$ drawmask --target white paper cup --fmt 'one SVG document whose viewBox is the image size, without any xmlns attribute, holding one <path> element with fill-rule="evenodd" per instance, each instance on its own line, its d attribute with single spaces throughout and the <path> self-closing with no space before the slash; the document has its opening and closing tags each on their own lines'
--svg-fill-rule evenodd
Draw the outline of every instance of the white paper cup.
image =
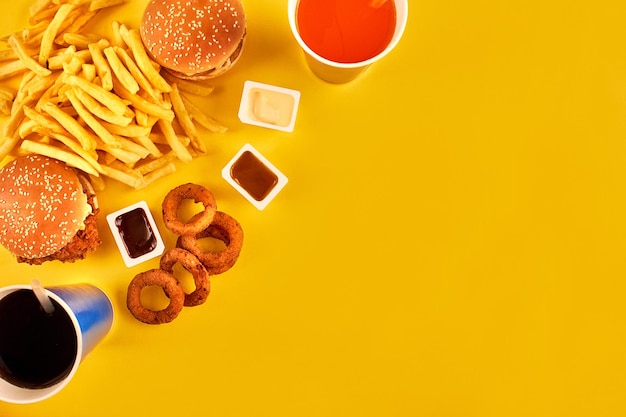
<svg viewBox="0 0 626 417">
<path fill-rule="evenodd" d="M 44 388 L 26 388 L 14 384 L 0 377 L 0 401 L 22 404 L 38 402 L 47 399 L 62 390 L 70 381 L 76 372 L 80 363 L 91 350 L 107 335 L 112 325 L 113 315 L 112 305 L 106 294 L 98 288 L 89 284 L 77 284 L 65 286 L 51 287 L 46 289 L 46 294 L 66 311 L 73 325 L 76 335 L 76 354 L 70 370 L 60 381 Z M 24 289 L 29 290 L 33 288 L 28 285 L 14 285 L 0 289 L 0 300 L 16 291 Z"/>
<path fill-rule="evenodd" d="M 377 55 L 364 61 L 352 63 L 347 63 L 335 62 L 321 56 L 310 48 L 304 41 L 300 35 L 297 24 L 297 11 L 299 0 L 288 0 L 288 16 L 290 25 L 293 35 L 304 52 L 307 63 L 313 73 L 323 80 L 330 83 L 339 84 L 351 81 L 358 77 L 362 72 L 372 64 L 380 60 L 393 50 L 400 40 L 404 32 L 407 23 L 408 15 L 408 0 L 388 0 L 394 1 L 396 10 L 396 26 L 391 40 L 385 49 Z"/>
</svg>

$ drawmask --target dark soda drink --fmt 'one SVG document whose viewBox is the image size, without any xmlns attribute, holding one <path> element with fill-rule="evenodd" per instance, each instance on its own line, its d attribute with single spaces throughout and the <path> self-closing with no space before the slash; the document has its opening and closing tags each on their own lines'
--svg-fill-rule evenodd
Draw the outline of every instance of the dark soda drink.
<svg viewBox="0 0 626 417">
<path fill-rule="evenodd" d="M 75 327 L 69 315 L 57 301 L 51 299 L 55 308 L 53 313 L 46 313 L 31 289 L 19 289 L 0 299 L 0 377 L 17 386 L 29 389 L 42 389 L 58 383 L 70 373 L 77 356 L 77 339 Z"/>
</svg>

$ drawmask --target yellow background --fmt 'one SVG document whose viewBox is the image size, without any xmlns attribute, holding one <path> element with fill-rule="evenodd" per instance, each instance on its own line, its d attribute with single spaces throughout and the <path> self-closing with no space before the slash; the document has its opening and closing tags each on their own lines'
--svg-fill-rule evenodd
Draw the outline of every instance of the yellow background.
<svg viewBox="0 0 626 417">
<path fill-rule="evenodd" d="M 206 110 L 231 128 L 226 135 L 204 135 L 210 152 L 142 193 L 114 184 L 99 195 L 103 215 L 144 198 L 149 203 L 170 248 L 175 238 L 161 226 L 160 203 L 168 189 L 191 180 L 213 189 L 220 209 L 239 219 L 245 231 L 245 243 L 239 262 L 230 272 L 213 278 L 211 295 L 204 306 L 185 309 L 171 325 L 149 326 L 136 321 L 125 308 L 126 285 L 137 272 L 156 266 L 156 260 L 127 270 L 101 217 L 102 248 L 87 260 L 72 265 L 50 264 L 39 267 L 17 265 L 4 249 L 0 251 L 1 284 L 27 283 L 34 276 L 47 285 L 86 281 L 100 285 L 113 299 L 116 316 L 112 332 L 85 360 L 71 384 L 52 399 L 33 405 L 0 404 L 2 417 L 143 415 L 266 416 L 480 416 L 626 416 L 626 328 L 625 323 L 626 255 L 626 3 L 620 0 L 410 1 L 406 35 L 391 54 L 349 85 L 329 85 L 312 76 L 288 26 L 285 0 L 247 0 L 248 44 L 236 69 L 215 81 L 216 91 L 206 102 Z M 289 184 L 264 211 L 258 211 L 223 180 L 219 171 L 244 143 L 251 143 L 289 177 Z M 295 131 L 289 134 L 241 124 L 235 116 L 245 79 L 296 89 L 303 93 Z M 4 33 L 24 27 L 29 1 L 14 0 L 3 5 L 0 24 Z M 99 23 L 117 19 L 136 26 L 145 1 L 133 0 L 125 7 L 99 15 Z"/>
</svg>

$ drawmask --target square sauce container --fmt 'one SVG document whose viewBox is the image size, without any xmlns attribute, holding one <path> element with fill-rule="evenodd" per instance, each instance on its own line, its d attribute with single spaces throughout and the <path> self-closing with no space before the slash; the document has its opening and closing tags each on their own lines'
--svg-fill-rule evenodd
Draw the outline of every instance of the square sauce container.
<svg viewBox="0 0 626 417">
<path fill-rule="evenodd" d="M 165 246 L 150 210 L 145 200 L 134 204 L 107 215 L 106 219 L 120 253 L 127 267 L 131 267 L 161 255 L 164 252 Z"/>
<path fill-rule="evenodd" d="M 223 178 L 230 184 L 252 204 L 261 211 L 270 203 L 288 182 L 287 177 L 250 144 L 245 144 L 223 169 L 222 174 Z"/>
</svg>

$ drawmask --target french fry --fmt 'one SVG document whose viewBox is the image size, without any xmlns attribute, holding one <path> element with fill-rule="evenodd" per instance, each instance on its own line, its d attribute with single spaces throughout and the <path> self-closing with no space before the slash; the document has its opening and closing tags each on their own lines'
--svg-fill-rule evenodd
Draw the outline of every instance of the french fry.
<svg viewBox="0 0 626 417">
<path fill-rule="evenodd" d="M 44 10 L 48 8 L 53 4 L 52 0 L 35 0 L 33 4 L 29 7 L 29 16 L 33 16 Z"/>
<path fill-rule="evenodd" d="M 8 87 L 0 86 L 0 99 L 8 100 L 12 101 L 15 97 L 16 96 L 16 92 L 12 89 Z"/>
<path fill-rule="evenodd" d="M 9 88 L 5 87 L 0 87 L 0 115 L 7 116 L 11 114 L 12 103 L 16 96 L 16 92 Z"/>
<path fill-rule="evenodd" d="M 40 108 L 43 103 L 49 101 L 53 102 L 58 95 L 60 90 L 64 86 L 63 81 L 63 77 L 59 76 L 60 73 L 52 73 L 54 74 L 46 79 L 51 83 L 50 86 L 39 94 L 27 97 L 27 105 L 31 100 L 33 101 L 37 100 L 35 107 L 40 112 Z"/>
<path fill-rule="evenodd" d="M 122 136 L 118 136 L 117 139 L 121 144 L 121 148 L 127 151 L 131 152 L 140 156 L 140 159 L 144 159 L 150 155 L 150 151 L 145 147 L 138 143 L 132 140 Z"/>
<path fill-rule="evenodd" d="M 125 0 L 91 0 L 90 3 L 89 7 L 89 11 L 94 11 L 106 8 L 123 4 L 127 1 Z"/>
<path fill-rule="evenodd" d="M 82 158 L 94 168 L 98 173 L 102 172 L 102 169 L 97 159 L 97 153 L 93 151 L 88 151 L 83 148 L 79 143 L 72 138 L 64 134 L 50 133 L 50 136 L 54 139 L 60 142 L 70 149 L 75 153 Z"/>
<path fill-rule="evenodd" d="M 103 170 L 102 174 L 115 180 L 123 183 L 135 189 L 140 189 L 145 186 L 145 182 L 144 178 L 138 175 L 113 167 L 109 165 L 102 165 Z"/>
<path fill-rule="evenodd" d="M 177 136 L 171 123 L 163 119 L 158 120 L 158 125 L 162 132 L 168 144 L 175 153 L 180 160 L 187 163 L 192 161 L 193 157 L 187 148 L 181 143 Z"/>
<path fill-rule="evenodd" d="M 171 84 L 177 84 L 180 91 L 183 92 L 198 96 L 208 96 L 213 92 L 215 88 L 213 85 L 205 84 L 201 82 L 190 81 L 174 77 L 174 76 L 164 71 L 162 75 L 166 81 L 167 81 Z"/>
<path fill-rule="evenodd" d="M 68 26 L 62 29 L 65 32 L 78 32 L 85 26 L 97 15 L 97 11 L 86 11 L 78 9 L 75 9 L 73 13 L 78 15 L 75 17 L 70 16 L 67 20 L 71 23 Z M 64 44 L 64 34 L 60 34 L 55 40 L 55 43 L 60 44 Z"/>
<path fill-rule="evenodd" d="M 113 87 L 112 70 L 104 56 L 101 46 L 97 43 L 93 43 L 88 45 L 89 50 L 94 64 L 97 72 L 100 79 L 101 86 L 104 90 L 111 91 Z"/>
<path fill-rule="evenodd" d="M 104 54 L 107 59 L 108 63 L 114 74 L 117 78 L 121 85 L 132 94 L 136 94 L 139 90 L 139 85 L 128 69 L 126 68 L 117 54 L 114 48 L 110 46 L 104 49 Z"/>
<path fill-rule="evenodd" d="M 54 8 L 48 11 L 50 14 L 49 18 L 45 18 L 40 20 L 30 27 L 22 30 L 20 35 L 24 43 L 37 49 L 33 55 L 36 55 L 39 46 L 43 35 L 43 33 L 50 23 L 56 11 Z"/>
<path fill-rule="evenodd" d="M 81 68 L 81 72 L 80 76 L 86 80 L 90 82 L 93 82 L 97 75 L 97 73 L 95 65 L 91 64 L 83 64 Z"/>
<path fill-rule="evenodd" d="M 185 106 L 191 115 L 192 119 L 193 120 L 208 130 L 212 132 L 219 133 L 223 133 L 229 129 L 224 125 L 211 117 L 207 115 L 197 106 L 190 100 L 184 96 L 182 96 Z"/>
<path fill-rule="evenodd" d="M 62 111 L 68 115 L 75 119 L 78 124 L 83 127 L 87 127 L 86 123 L 78 117 L 78 113 L 74 107 L 71 104 L 65 95 L 65 90 L 58 93 L 60 93 L 56 100 L 49 100 L 46 101 L 56 106 Z M 64 89 L 65 87 L 61 88 Z"/>
<path fill-rule="evenodd" d="M 80 142 L 83 147 L 88 150 L 96 148 L 96 141 L 92 134 L 79 124 L 76 119 L 64 112 L 59 107 L 49 102 L 45 102 L 42 107 L 42 110 L 51 116 Z"/>
<path fill-rule="evenodd" d="M 20 138 L 16 134 L 12 136 L 6 136 L 1 140 L 0 145 L 0 161 L 4 159 L 8 154 L 12 152 L 14 148 L 19 144 Z"/>
<path fill-rule="evenodd" d="M 128 101 L 136 108 L 146 113 L 171 122 L 174 119 L 175 115 L 173 111 L 165 106 L 151 102 L 136 94 L 133 94 L 122 85 L 114 80 L 114 91 L 123 99 Z"/>
<path fill-rule="evenodd" d="M 64 162 L 70 166 L 77 168 L 85 172 L 98 177 L 99 173 L 91 165 L 74 153 L 64 150 L 54 146 L 29 140 L 25 140 L 20 144 L 20 149 L 30 153 L 34 153 L 50 157 Z"/>
<path fill-rule="evenodd" d="M 152 132 L 149 137 L 155 144 L 160 145 L 168 145 L 169 147 L 168 141 L 166 137 L 163 133 L 159 132 Z M 185 147 L 189 147 L 191 143 L 190 138 L 184 135 L 176 135 L 180 143 Z"/>
<path fill-rule="evenodd" d="M 10 115 L 11 111 L 11 102 L 4 99 L 0 99 L 0 115 L 5 116 L 6 116 Z"/>
<path fill-rule="evenodd" d="M 155 102 L 161 98 L 160 93 L 156 91 L 150 82 L 141 71 L 133 59 L 126 50 L 121 47 L 115 47 L 115 51 L 121 60 L 135 79 L 140 87 L 152 98 L 154 102 Z"/>
<path fill-rule="evenodd" d="M 120 127 L 128 126 L 132 121 L 132 114 L 128 115 L 127 116 L 126 111 L 124 115 L 118 115 L 111 111 L 108 107 L 104 106 L 90 95 L 80 88 L 76 87 L 74 93 L 84 106 L 88 108 L 93 114 L 104 121 L 113 125 L 122 126 Z"/>
<path fill-rule="evenodd" d="M 18 59 L 17 55 L 15 53 L 12 49 L 2 49 L 4 50 L 0 50 L 0 62 L 10 61 L 14 61 Z"/>
<path fill-rule="evenodd" d="M 108 166 L 116 162 L 117 161 L 116 157 L 108 153 L 103 150 L 97 150 L 98 157 L 98 161 L 100 162 L 102 166 L 106 165 Z"/>
<path fill-rule="evenodd" d="M 122 48 L 126 48 L 127 46 L 120 32 L 121 24 L 118 20 L 114 20 L 111 25 L 111 44 L 114 46 Z"/>
<path fill-rule="evenodd" d="M 103 124 L 112 134 L 117 135 L 129 137 L 137 137 L 146 136 L 150 134 L 151 128 L 146 126 L 142 126 L 132 123 L 126 126 L 122 126 L 111 124 L 106 122 L 102 122 Z"/>
<path fill-rule="evenodd" d="M 156 145 L 155 143 L 150 140 L 149 136 L 137 136 L 130 139 L 134 140 L 137 143 L 143 147 L 148 150 L 151 156 L 157 158 L 161 157 L 163 154 Z"/>
<path fill-rule="evenodd" d="M 50 133 L 66 134 L 67 132 L 56 120 L 41 113 L 30 108 L 31 107 L 24 106 L 23 110 L 26 117 Z M 23 138 L 26 136 L 22 133 L 19 135 Z"/>
<path fill-rule="evenodd" d="M 84 65 L 83 61 L 77 57 L 72 57 L 69 62 L 67 62 L 63 63 L 63 70 L 65 74 L 71 74 L 75 75 L 79 73 L 82 69 L 82 65 Z"/>
<path fill-rule="evenodd" d="M 115 114 L 119 116 L 124 116 L 126 112 L 127 106 L 130 102 L 124 100 L 118 96 L 106 90 L 100 86 L 89 82 L 76 76 L 69 76 L 65 78 L 65 83 L 80 88 L 95 99 L 108 108 Z"/>
<path fill-rule="evenodd" d="M 0 113 L 10 116 L 3 127 L 4 139 L 0 138 L 0 163 L 8 154 L 19 155 L 36 153 L 60 160 L 89 174 L 95 187 L 101 191 L 105 186 L 104 177 L 124 183 L 135 189 L 140 189 L 176 171 L 176 161 L 189 162 L 207 149 L 200 139 L 196 124 L 214 131 L 225 131 L 225 127 L 189 103 L 185 95 L 208 96 L 213 90 L 213 86 L 176 79 L 166 73 L 160 74 L 161 67 L 148 56 L 137 30 L 128 28 L 119 22 L 113 22 L 109 38 L 83 31 L 85 26 L 101 9 L 121 4 L 127 0 L 35 0 L 30 9 L 30 26 L 4 39 L 11 48 L 0 52 L 0 80 L 20 76 L 18 90 L 0 87 Z"/>
<path fill-rule="evenodd" d="M 37 133 L 43 135 L 48 134 L 43 127 L 32 120 L 28 119 L 29 120 L 23 120 L 18 129 L 18 134 L 20 138 L 25 138 L 32 134 Z"/>
<path fill-rule="evenodd" d="M 30 56 L 24 45 L 20 39 L 14 35 L 10 35 L 8 42 L 20 61 L 22 61 L 26 67 L 37 75 L 43 77 L 47 76 L 51 74 L 50 70 L 42 66 Z"/>
<path fill-rule="evenodd" d="M 169 95 L 176 118 L 185 134 L 191 139 L 191 144 L 199 153 L 206 153 L 206 148 L 203 142 L 199 138 L 198 131 L 192 120 L 190 115 L 186 108 L 177 85 L 175 82 L 172 86 L 172 90 Z"/>
<path fill-rule="evenodd" d="M 98 192 L 104 191 L 106 188 L 106 184 L 105 184 L 103 176 L 97 176 L 89 175 L 89 178 L 92 185 L 95 191 Z"/>
<path fill-rule="evenodd" d="M 63 41 L 68 45 L 73 45 L 80 49 L 87 49 L 89 44 L 97 42 L 102 38 L 94 34 L 85 34 L 72 32 L 68 32 L 63 34 Z"/>
<path fill-rule="evenodd" d="M 63 64 L 68 62 L 74 58 L 77 58 L 81 60 L 86 63 L 91 62 L 91 56 L 89 50 L 84 50 L 76 51 L 75 45 L 70 45 L 63 53 L 53 56 L 49 57 L 47 68 L 53 71 L 58 70 L 63 70 Z"/>
<path fill-rule="evenodd" d="M 39 55 L 39 63 L 44 66 L 45 66 L 52 51 L 54 41 L 59 30 L 75 7 L 74 5 L 65 3 L 61 5 L 54 17 L 43 33 Z"/>
<path fill-rule="evenodd" d="M 158 70 L 153 65 L 153 61 L 150 59 L 145 50 L 138 31 L 133 29 L 127 30 L 123 24 L 120 28 L 120 32 L 125 42 L 130 48 L 134 58 L 138 66 L 155 88 L 162 92 L 171 92 L 171 87 L 167 82 L 160 74 Z"/>
<path fill-rule="evenodd" d="M 166 165 L 150 172 L 143 176 L 143 181 L 144 183 L 141 188 L 144 188 L 159 179 L 167 176 L 175 172 L 176 168 L 175 163 L 171 162 Z"/>
<path fill-rule="evenodd" d="M 151 126 L 150 123 L 150 119 L 148 114 L 140 110 L 135 109 L 135 118 L 138 125 L 147 127 Z"/>
<path fill-rule="evenodd" d="M 29 23 L 34 26 L 46 21 L 48 25 L 52 19 L 59 9 L 59 5 L 55 5 L 52 7 L 47 8 L 41 10 L 36 13 L 31 15 L 29 19 Z"/>
<path fill-rule="evenodd" d="M 17 132 L 20 124 L 24 117 L 23 104 L 20 104 L 13 109 L 10 117 L 7 123 L 4 127 L 4 137 L 8 138 L 12 138 L 17 137 L 18 140 L 20 136 L 17 136 Z M 0 154 L 3 158 L 7 155 Z"/>
<path fill-rule="evenodd" d="M 66 95 L 79 116 L 103 142 L 114 148 L 122 147 L 120 143 L 93 115 L 82 103 L 75 94 L 74 90 L 71 89 L 66 92 Z"/>
<path fill-rule="evenodd" d="M 146 175 L 167 165 L 174 162 L 177 158 L 175 152 L 171 151 L 166 154 L 151 161 L 136 167 L 135 171 L 141 175 Z"/>
<path fill-rule="evenodd" d="M 142 159 L 142 156 L 138 154 L 132 152 L 121 148 L 114 148 L 103 143 L 99 145 L 99 149 L 106 151 L 109 154 L 113 156 L 118 160 L 128 165 L 128 166 L 132 166 Z"/>
<path fill-rule="evenodd" d="M 16 108 L 28 96 L 27 87 L 32 82 L 38 77 L 32 72 L 28 72 L 22 76 L 16 95 L 13 107 Z"/>
<path fill-rule="evenodd" d="M 58 78 L 56 74 L 52 74 L 45 77 L 40 77 L 36 76 L 31 79 L 27 79 L 27 77 L 24 77 L 24 80 L 28 80 L 20 89 L 24 99 L 34 101 L 40 99 L 44 92 L 51 88 L 56 83 Z"/>
<path fill-rule="evenodd" d="M 21 60 L 11 61 L 5 62 L 0 64 L 0 80 L 7 79 L 20 74 L 26 71 L 27 69 L 26 65 Z"/>
</svg>

